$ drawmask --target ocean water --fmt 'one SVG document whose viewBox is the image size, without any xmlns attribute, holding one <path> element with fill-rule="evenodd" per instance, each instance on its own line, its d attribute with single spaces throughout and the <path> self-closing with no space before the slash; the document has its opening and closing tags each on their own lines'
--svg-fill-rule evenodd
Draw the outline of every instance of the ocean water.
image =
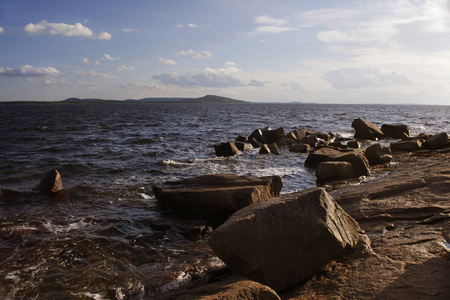
<svg viewBox="0 0 450 300">
<path fill-rule="evenodd" d="M 5 189 L 30 192 L 47 172 L 56 168 L 60 173 L 67 192 L 58 197 L 23 197 L 16 200 L 0 202 L 0 299 L 149 299 L 176 288 L 209 271 L 223 267 L 222 262 L 212 254 L 206 243 L 207 235 L 197 238 L 185 238 L 176 231 L 153 226 L 156 220 L 164 220 L 168 216 L 158 209 L 151 187 L 168 181 L 204 174 L 228 173 L 257 176 L 278 175 L 284 180 L 282 194 L 315 186 L 314 172 L 303 166 L 307 154 L 295 154 L 281 148 L 282 155 L 259 155 L 257 150 L 249 151 L 238 157 L 219 158 L 215 156 L 213 145 L 233 140 L 239 135 L 249 136 L 256 128 L 283 127 L 285 132 L 304 127 L 318 131 L 338 133 L 345 137 L 353 137 L 352 121 L 356 118 L 363 118 L 380 126 L 386 123 L 402 123 L 410 126 L 412 134 L 450 132 L 450 106 L 323 105 L 313 104 L 254 104 L 230 105 L 208 104 L 153 104 L 149 103 L 79 104 L 48 103 L 44 104 L 0 104 L 0 186 Z"/>
</svg>

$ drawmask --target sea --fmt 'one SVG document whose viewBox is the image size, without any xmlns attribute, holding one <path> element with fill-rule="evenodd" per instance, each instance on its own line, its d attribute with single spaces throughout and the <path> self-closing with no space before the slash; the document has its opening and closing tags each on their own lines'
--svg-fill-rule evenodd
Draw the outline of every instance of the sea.
<svg viewBox="0 0 450 300">
<path fill-rule="evenodd" d="M 0 188 L 23 192 L 30 196 L 0 202 L 0 299 L 153 299 L 184 286 L 193 280 L 225 267 L 207 246 L 208 234 L 189 238 L 172 229 L 170 223 L 183 224 L 158 207 L 152 188 L 165 182 L 200 175 L 224 173 L 255 176 L 279 175 L 283 182 L 282 194 L 316 186 L 314 171 L 303 167 L 307 154 L 292 153 L 283 147 L 280 155 L 261 155 L 256 148 L 236 157 L 216 157 L 213 145 L 234 140 L 239 135 L 248 136 L 256 129 L 282 127 L 286 133 L 297 128 L 328 132 L 350 138 L 355 134 L 351 124 L 355 118 L 363 118 L 377 125 L 399 123 L 409 125 L 412 134 L 450 132 L 450 106 L 301 104 L 273 104 L 251 103 L 246 104 L 116 103 L 0 103 Z M 65 192 L 58 196 L 34 196 L 33 189 L 47 173 L 56 168 L 61 174 Z M 167 220 L 168 226 L 154 226 L 155 221 Z"/>
</svg>

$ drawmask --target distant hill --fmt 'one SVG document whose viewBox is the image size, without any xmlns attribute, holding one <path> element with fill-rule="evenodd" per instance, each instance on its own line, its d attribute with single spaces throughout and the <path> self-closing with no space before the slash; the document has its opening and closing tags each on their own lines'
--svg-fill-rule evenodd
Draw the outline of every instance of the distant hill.
<svg viewBox="0 0 450 300">
<path fill-rule="evenodd" d="M 234 104 L 251 103 L 251 102 L 213 95 L 207 95 L 202 97 L 196 98 L 183 98 L 177 97 L 169 98 L 162 97 L 148 98 L 137 99 L 115 100 L 110 100 L 90 98 L 81 99 L 72 97 L 64 100 L 61 102 L 70 103 L 87 103 L 85 102 L 94 103 L 101 103 L 124 102 L 130 102 L 137 103 L 135 102 L 164 103 L 205 103 L 228 104 Z"/>
</svg>

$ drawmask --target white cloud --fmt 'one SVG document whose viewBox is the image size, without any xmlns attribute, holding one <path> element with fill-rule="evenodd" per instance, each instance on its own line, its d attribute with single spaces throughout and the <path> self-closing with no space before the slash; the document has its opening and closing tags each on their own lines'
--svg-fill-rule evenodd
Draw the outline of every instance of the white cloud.
<svg viewBox="0 0 450 300">
<path fill-rule="evenodd" d="M 175 65 L 177 64 L 174 60 L 161 58 L 158 58 L 159 62 L 163 63 L 161 64 L 170 65 Z"/>
<path fill-rule="evenodd" d="M 120 84 L 119 87 L 128 89 L 130 88 L 140 90 L 156 90 L 154 89 L 160 90 L 164 90 L 168 87 L 154 83 L 145 83 L 147 82 L 141 83 L 134 83 L 128 82 L 125 84 Z"/>
<path fill-rule="evenodd" d="M 105 53 L 103 57 L 100 59 L 105 59 L 111 61 L 115 61 L 120 59 L 117 57 L 113 57 L 110 55 Z"/>
<path fill-rule="evenodd" d="M 126 70 L 131 71 L 135 70 L 135 67 L 133 66 L 127 66 L 123 65 L 120 67 L 116 69 L 119 71 L 124 71 Z"/>
<path fill-rule="evenodd" d="M 0 26 L 0 35 L 3 35 L 5 32 L 4 28 Z"/>
<path fill-rule="evenodd" d="M 111 39 L 111 35 L 109 33 L 105 32 L 100 33 L 97 37 L 92 30 L 87 27 L 82 25 L 81 23 L 77 23 L 74 25 L 62 23 L 50 23 L 45 20 L 43 20 L 35 24 L 31 23 L 27 24 L 24 28 L 25 32 L 31 35 L 37 36 L 47 33 L 51 35 L 60 35 L 72 37 L 72 36 L 83 37 L 93 39 Z"/>
<path fill-rule="evenodd" d="M 84 57 L 80 59 L 82 60 L 82 62 L 86 64 L 90 64 L 92 63 L 88 60 L 89 59 Z"/>
<path fill-rule="evenodd" d="M 193 57 L 193 58 L 198 59 L 209 59 L 213 57 L 213 56 L 210 52 L 206 51 L 200 51 L 202 52 L 197 52 Z"/>
<path fill-rule="evenodd" d="M 181 24 L 177 24 L 175 27 L 175 29 L 183 29 L 184 27 L 185 26 Z"/>
<path fill-rule="evenodd" d="M 405 75 L 400 75 L 394 72 L 390 73 L 384 73 L 377 69 L 369 68 L 344 68 L 325 73 L 322 78 L 329 82 L 334 89 L 351 89 L 388 86 L 397 85 L 404 85 L 412 83 Z"/>
<path fill-rule="evenodd" d="M 152 78 L 157 80 L 167 85 L 172 85 L 184 87 L 212 87 L 216 88 L 237 87 L 244 86 L 244 84 L 238 79 L 229 74 L 235 72 L 237 68 L 234 67 L 222 69 L 213 69 L 208 67 L 202 72 L 198 74 L 191 74 L 181 75 L 177 73 L 173 72 L 164 73 L 153 76 Z"/>
<path fill-rule="evenodd" d="M 111 38 L 112 38 L 110 34 L 106 32 L 102 32 L 98 35 L 97 39 L 102 40 L 111 40 Z"/>
<path fill-rule="evenodd" d="M 74 74 L 80 76 L 88 76 L 94 78 L 107 79 L 111 79 L 118 78 L 117 76 L 109 74 L 104 73 L 100 73 L 92 70 L 90 71 L 84 71 L 81 70 L 77 71 L 73 71 Z"/>
<path fill-rule="evenodd" d="M 254 33 L 280 33 L 285 32 L 299 30 L 296 28 L 291 27 L 273 26 L 263 26 L 256 28 L 256 29 Z"/>
<path fill-rule="evenodd" d="M 178 55 L 185 56 L 191 56 L 196 59 L 209 59 L 213 57 L 213 56 L 214 55 L 207 51 L 203 51 L 197 52 L 191 49 L 190 49 L 186 51 L 180 51 Z"/>
<path fill-rule="evenodd" d="M 281 26 L 289 22 L 283 19 L 276 19 L 266 15 L 262 15 L 254 18 L 255 23 L 260 24 L 266 24 L 276 26 Z"/>
<path fill-rule="evenodd" d="M 187 26 L 191 28 L 195 28 L 198 27 L 198 24 L 189 23 Z"/>
<path fill-rule="evenodd" d="M 128 33 L 133 32 L 140 32 L 141 30 L 142 29 L 132 28 L 124 28 L 123 27 L 122 32 Z"/>
<path fill-rule="evenodd" d="M 56 76 L 61 74 L 61 72 L 60 71 L 53 67 L 40 67 L 36 68 L 29 65 L 24 65 L 19 68 L 15 69 L 13 69 L 8 67 L 4 68 L 5 67 L 0 67 L 0 76 L 13 77 L 35 77 Z"/>
</svg>

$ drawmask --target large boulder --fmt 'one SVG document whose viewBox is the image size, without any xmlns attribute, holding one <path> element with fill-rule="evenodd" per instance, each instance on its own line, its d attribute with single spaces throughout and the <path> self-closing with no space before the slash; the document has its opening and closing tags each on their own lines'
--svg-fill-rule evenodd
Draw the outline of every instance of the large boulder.
<svg viewBox="0 0 450 300">
<path fill-rule="evenodd" d="M 271 143 L 275 143 L 286 135 L 283 128 L 281 126 L 280 128 L 273 130 L 272 129 L 262 130 L 262 134 L 264 139 L 266 143 L 271 144 Z"/>
<path fill-rule="evenodd" d="M 359 227 L 356 221 L 345 212 L 324 189 L 317 188 L 295 193 L 286 194 L 245 208 L 235 213 L 223 224 L 214 231 L 210 238 L 209 243 L 216 255 L 221 259 L 236 273 L 271 287 L 276 291 L 282 290 L 294 284 L 305 281 L 316 273 L 331 260 L 343 254 L 344 249 L 355 246 L 359 237 Z"/>
<path fill-rule="evenodd" d="M 355 139 L 370 140 L 376 140 L 376 139 L 384 137 L 384 135 L 382 131 L 374 124 L 363 119 L 359 118 L 353 121 L 351 125 L 355 130 L 355 136 L 354 134 Z"/>
<path fill-rule="evenodd" d="M 354 169 L 350 162 L 343 161 L 329 161 L 325 162 L 321 162 L 317 168 L 316 171 L 317 182 L 322 183 L 338 180 L 342 180 L 351 178 L 355 177 L 354 173 Z"/>
<path fill-rule="evenodd" d="M 233 156 L 242 154 L 242 153 L 236 146 L 234 142 L 226 142 L 228 143 L 223 143 L 215 146 L 214 149 L 215 147 L 216 156 L 220 156 L 224 157 L 229 156 Z"/>
<path fill-rule="evenodd" d="M 330 148 L 321 148 L 309 153 L 309 154 L 305 162 L 305 166 L 310 167 L 317 167 L 321 162 L 330 161 L 345 161 L 350 162 L 354 169 L 354 176 L 370 176 L 369 164 L 367 160 L 361 151 L 357 150 L 349 150 L 343 151 L 337 150 Z"/>
<path fill-rule="evenodd" d="M 45 175 L 44 177 L 36 187 L 35 190 L 39 191 L 44 194 L 50 194 L 48 195 L 54 194 L 63 190 L 64 189 L 60 173 L 55 169 Z"/>
<path fill-rule="evenodd" d="M 384 124 L 381 126 L 381 130 L 387 138 L 388 137 L 392 138 L 401 139 L 408 138 L 410 135 L 410 130 L 408 125 L 400 124 Z"/>
<path fill-rule="evenodd" d="M 390 148 L 386 146 L 383 146 L 377 143 L 369 147 L 365 150 L 365 156 L 368 160 L 370 165 L 372 166 L 376 165 L 387 164 L 391 162 L 392 160 L 392 153 Z"/>
<path fill-rule="evenodd" d="M 244 207 L 275 196 L 279 195 L 282 187 L 282 182 L 280 176 L 255 177 L 245 176 L 241 176 L 230 174 L 218 174 L 214 175 L 204 175 L 177 181 L 167 182 L 161 187 L 154 187 L 153 189 L 159 206 L 164 209 L 169 209 L 180 215 L 191 217 L 199 217 L 204 218 L 210 221 L 215 225 L 219 224 L 236 211 Z"/>
<path fill-rule="evenodd" d="M 422 147 L 422 141 L 420 140 L 403 140 L 405 141 L 401 141 L 395 142 L 390 144 L 391 149 L 395 151 L 413 152 L 416 151 L 420 150 Z"/>
<path fill-rule="evenodd" d="M 446 146 L 449 142 L 448 136 L 446 132 L 443 132 L 432 136 L 428 139 L 425 141 L 424 146 L 428 148 L 435 149 L 440 148 Z"/>
<path fill-rule="evenodd" d="M 269 287 L 243 277 L 237 276 L 213 283 L 201 286 L 191 290 L 186 290 L 184 294 L 175 300 L 195 300 L 199 299 L 206 300 L 228 299 L 233 300 L 281 300 L 274 290 Z"/>
</svg>

